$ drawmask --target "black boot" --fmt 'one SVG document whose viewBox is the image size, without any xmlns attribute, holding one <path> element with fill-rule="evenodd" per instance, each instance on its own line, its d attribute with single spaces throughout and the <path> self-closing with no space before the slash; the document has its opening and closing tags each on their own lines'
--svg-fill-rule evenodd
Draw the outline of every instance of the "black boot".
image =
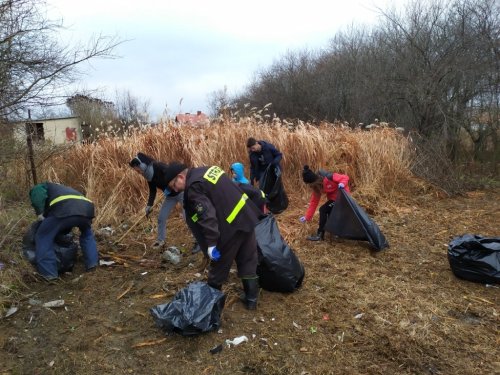
<svg viewBox="0 0 500 375">
<path fill-rule="evenodd" d="M 257 306 L 257 301 L 259 292 L 258 277 L 250 279 L 242 279 L 244 289 L 244 293 L 243 301 L 245 305 L 248 310 L 256 310 Z"/>
<path fill-rule="evenodd" d="M 318 231 L 316 235 L 312 235 L 307 237 L 307 240 L 314 241 L 320 241 L 324 240 L 324 231 Z"/>
</svg>

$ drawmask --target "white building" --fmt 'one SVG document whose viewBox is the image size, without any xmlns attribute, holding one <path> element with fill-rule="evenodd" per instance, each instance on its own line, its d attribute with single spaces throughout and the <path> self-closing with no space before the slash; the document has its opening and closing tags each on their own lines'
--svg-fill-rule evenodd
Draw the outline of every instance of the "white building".
<svg viewBox="0 0 500 375">
<path fill-rule="evenodd" d="M 79 117 L 64 117 L 66 118 L 43 119 L 32 120 L 29 122 L 22 122 L 14 124 L 16 127 L 15 138 L 21 141 L 25 141 L 26 137 L 26 128 L 30 131 L 34 142 L 50 142 L 53 144 L 64 144 L 74 142 L 81 142 L 83 138 L 81 122 Z"/>
</svg>

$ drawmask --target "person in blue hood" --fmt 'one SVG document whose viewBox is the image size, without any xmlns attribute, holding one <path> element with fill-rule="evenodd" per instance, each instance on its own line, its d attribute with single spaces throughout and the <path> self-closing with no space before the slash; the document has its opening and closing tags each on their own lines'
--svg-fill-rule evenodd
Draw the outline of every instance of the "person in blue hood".
<svg viewBox="0 0 500 375">
<path fill-rule="evenodd" d="M 244 170 L 244 166 L 241 162 L 236 162 L 231 165 L 231 171 L 233 175 L 233 181 L 239 183 L 248 184 L 251 182 L 245 177 Z"/>
</svg>

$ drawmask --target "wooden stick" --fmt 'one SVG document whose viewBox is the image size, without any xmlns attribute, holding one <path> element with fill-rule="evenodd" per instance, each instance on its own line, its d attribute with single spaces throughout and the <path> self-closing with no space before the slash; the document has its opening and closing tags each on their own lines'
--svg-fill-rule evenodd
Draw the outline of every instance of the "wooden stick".
<svg viewBox="0 0 500 375">
<path fill-rule="evenodd" d="M 145 217 L 141 215 L 137 221 L 117 240 L 112 244 L 116 245 L 122 241 L 134 227 L 136 227 L 144 218 Z M 155 202 L 152 207 L 151 210 L 155 207 L 156 207 L 157 203 L 161 201 L 162 200 L 159 200 Z"/>
<path fill-rule="evenodd" d="M 166 341 L 167 338 L 163 338 L 161 339 L 155 340 L 138 343 L 132 346 L 132 348 L 138 348 L 142 347 L 155 345 L 160 344 Z"/>
<path fill-rule="evenodd" d="M 124 296 L 131 290 L 134 284 L 134 283 L 132 280 L 129 284 L 128 288 L 122 293 L 117 297 L 117 300 L 121 299 Z"/>
</svg>

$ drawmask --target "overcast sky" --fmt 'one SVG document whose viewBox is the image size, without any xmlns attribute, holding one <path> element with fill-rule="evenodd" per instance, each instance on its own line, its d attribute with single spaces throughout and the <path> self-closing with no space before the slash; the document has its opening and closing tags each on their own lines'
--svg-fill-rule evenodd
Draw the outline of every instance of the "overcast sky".
<svg viewBox="0 0 500 375">
<path fill-rule="evenodd" d="M 250 83 L 255 72 L 260 68 L 268 67 L 288 51 L 298 51 L 306 48 L 315 50 L 326 46 L 335 33 L 352 24 L 358 25 L 362 24 L 373 25 L 378 21 L 378 8 L 386 9 L 405 0 L 349 0 L 345 1 L 329 0 L 256 0 L 245 2 L 234 0 L 132 0 L 87 0 L 83 1 L 61 0 L 49 0 L 49 18 L 61 19 L 68 30 L 64 34 L 64 39 L 72 43 L 83 42 L 98 34 L 114 35 L 123 40 L 128 40 L 114 51 L 120 58 L 112 60 L 94 60 L 91 64 L 82 67 L 87 73 L 79 84 L 78 89 L 92 90 L 99 89 L 108 100 L 114 100 L 116 91 L 126 90 L 143 101 L 149 100 L 151 113 L 154 121 L 167 109 L 169 115 L 184 112 L 208 111 L 208 95 L 227 86 L 230 96 L 239 93 Z"/>
</svg>

